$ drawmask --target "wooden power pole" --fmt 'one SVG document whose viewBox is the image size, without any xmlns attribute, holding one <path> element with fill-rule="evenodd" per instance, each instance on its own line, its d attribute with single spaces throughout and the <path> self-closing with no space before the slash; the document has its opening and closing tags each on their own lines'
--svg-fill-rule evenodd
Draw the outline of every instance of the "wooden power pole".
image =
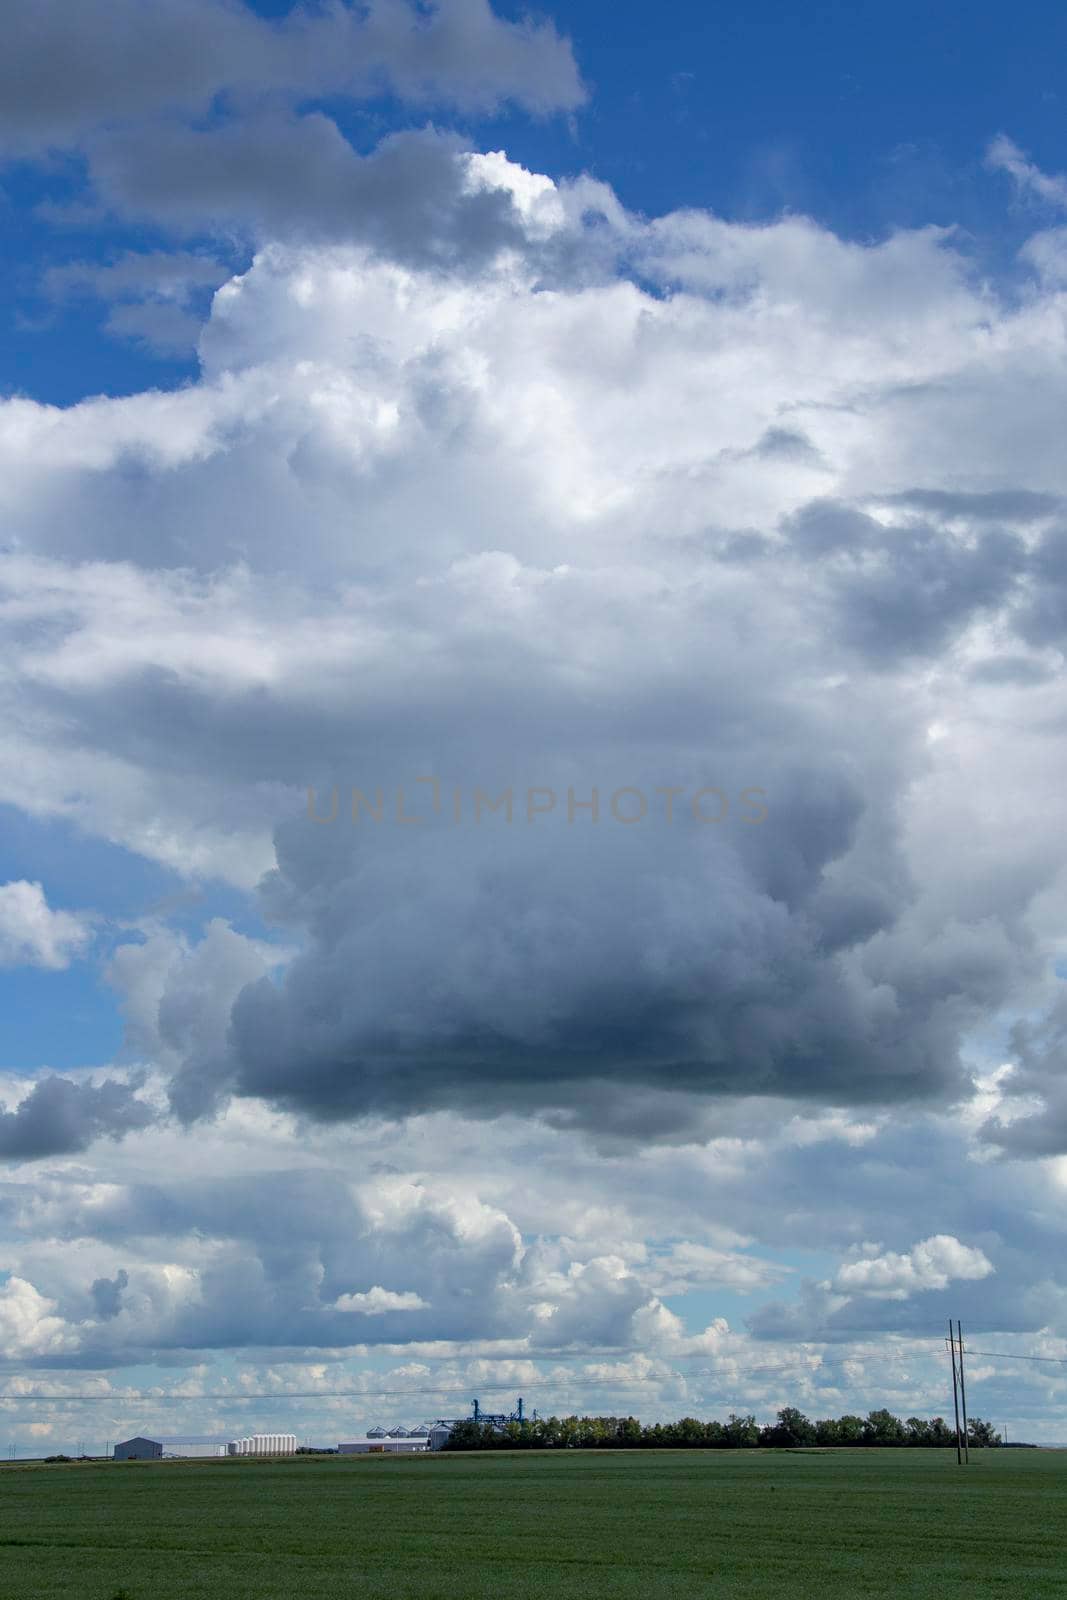
<svg viewBox="0 0 1067 1600">
<path fill-rule="evenodd" d="M 969 1435 L 966 1403 L 964 1369 L 964 1351 L 961 1324 L 957 1318 L 957 1337 L 959 1357 L 959 1376 L 963 1423 L 964 1460 L 969 1464 Z"/>
<path fill-rule="evenodd" d="M 948 1324 L 949 1330 L 949 1346 L 951 1363 L 956 1437 L 957 1463 L 962 1465 L 962 1455 L 960 1426 L 958 1380 L 956 1357 L 955 1337 L 951 1317 Z"/>
</svg>

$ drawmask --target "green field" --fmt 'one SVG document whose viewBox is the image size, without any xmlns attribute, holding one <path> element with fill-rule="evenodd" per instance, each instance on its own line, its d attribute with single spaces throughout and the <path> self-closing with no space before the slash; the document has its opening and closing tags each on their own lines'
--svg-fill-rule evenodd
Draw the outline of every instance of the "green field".
<svg viewBox="0 0 1067 1600">
<path fill-rule="evenodd" d="M 318 1595 L 430 1600 L 568 1600 L 647 1596 L 844 1599 L 887 1596 L 980 1597 L 1000 1595 L 1026 1600 L 1067 1595 L 1067 1452 L 1003 1451 L 978 1452 L 962 1471 L 940 1450 L 836 1451 L 705 1451 L 464 1454 L 417 1457 L 0 1467 L 0 1597 L 4 1600 L 149 1600 L 285 1600 Z"/>
</svg>

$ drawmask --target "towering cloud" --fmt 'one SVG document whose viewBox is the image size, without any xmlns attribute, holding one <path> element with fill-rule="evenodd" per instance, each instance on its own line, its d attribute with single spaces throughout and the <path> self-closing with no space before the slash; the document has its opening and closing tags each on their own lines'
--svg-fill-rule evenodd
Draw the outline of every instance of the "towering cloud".
<svg viewBox="0 0 1067 1600">
<path fill-rule="evenodd" d="M 840 1105 L 953 1099 L 969 1092 L 961 1048 L 969 1033 L 1041 981 L 1041 940 L 1029 912 L 1043 873 L 1057 871 L 1050 820 L 1020 794 L 1030 831 L 968 812 L 969 848 L 944 849 L 943 832 L 997 758 L 985 726 L 1007 706 L 1019 753 L 1042 748 L 1063 463 L 1038 425 L 1023 464 L 1005 432 L 1005 386 L 1037 411 L 1061 381 L 1043 355 L 1051 301 L 999 308 L 944 237 L 928 230 L 869 247 L 846 244 L 803 220 L 753 230 L 687 214 L 639 223 L 598 186 L 556 187 L 501 158 L 450 157 L 460 190 L 503 197 L 520 239 L 457 276 L 349 246 L 270 248 L 219 293 L 202 342 L 203 382 L 179 394 L 87 403 L 63 415 L 11 401 L 2 427 L 26 549 L 9 568 L 24 595 L 10 625 L 23 636 L 16 704 L 80 768 L 80 812 L 176 865 L 187 858 L 248 884 L 273 855 L 259 903 L 301 949 L 280 979 L 235 935 L 192 981 L 166 976 L 145 1040 L 171 1074 L 174 1108 L 195 1119 L 235 1091 L 327 1119 L 461 1107 L 476 1116 L 518 1109 L 620 1130 L 638 1094 L 633 1131 L 678 1136 L 698 1098 L 752 1095 Z M 11 798 L 45 807 L 46 754 L 11 774 Z M 963 869 L 976 850 L 996 864 L 978 877 Z M 121 611 L 155 623 L 117 636 Z M 102 558 L 72 579 L 70 563 L 91 548 Z"/>
<path fill-rule="evenodd" d="M 924 228 L 861 244 L 797 215 L 756 227 L 691 210 L 644 219 L 593 178 L 557 182 L 439 130 L 407 127 L 360 145 L 337 104 L 387 91 L 415 106 L 573 108 L 583 93 L 570 49 L 549 25 L 508 23 L 483 4 L 301 8 L 271 23 L 236 2 L 138 9 L 141 72 L 117 82 L 107 16 L 85 6 L 57 39 L 59 7 L 26 13 L 3 128 L 11 149 L 76 149 L 93 206 L 156 231 L 102 263 L 81 255 L 46 279 L 48 305 L 97 293 L 129 334 L 199 351 L 195 381 L 57 408 L 16 394 L 0 403 L 1 802 L 204 894 L 103 917 L 29 867 L 0 890 L 0 962 L 52 983 L 97 940 L 126 1023 L 119 1066 L 23 1078 L 0 1114 L 0 1158 L 40 1165 L 0 1186 L 0 1220 L 16 1247 L 0 1304 L 7 1360 L 104 1366 L 255 1347 L 316 1370 L 353 1351 L 402 1356 L 401 1394 L 473 1379 L 561 1383 L 576 1355 L 600 1393 L 727 1408 L 770 1363 L 758 1340 L 811 1341 L 788 1394 L 759 1378 L 763 1399 L 892 1403 L 885 1363 L 842 1367 L 841 1345 L 870 1337 L 910 1353 L 948 1311 L 991 1305 L 1003 1329 L 1067 1330 L 1057 1234 L 1067 1122 L 1062 1091 L 1062 668 L 1067 609 L 1067 474 L 1056 419 L 1066 400 L 1063 242 L 1056 228 L 1034 235 L 1016 266 L 1024 292 L 999 292 L 949 229 Z M 1004 141 L 991 158 L 1047 206 L 1059 190 Z M 903 1373 L 901 1407 L 943 1404 Z"/>
</svg>

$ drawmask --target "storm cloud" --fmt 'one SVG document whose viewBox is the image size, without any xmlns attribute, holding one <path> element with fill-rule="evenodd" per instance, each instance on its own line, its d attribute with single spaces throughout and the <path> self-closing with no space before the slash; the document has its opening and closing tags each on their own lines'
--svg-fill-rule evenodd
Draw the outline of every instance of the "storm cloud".
<svg viewBox="0 0 1067 1600">
<path fill-rule="evenodd" d="M 85 1150 L 96 1140 L 105 1136 L 117 1139 L 150 1126 L 158 1113 L 135 1093 L 141 1084 L 112 1079 L 96 1084 L 79 1082 L 56 1075 L 42 1077 L 14 1110 L 0 1110 L 0 1160 L 27 1161 Z"/>
<path fill-rule="evenodd" d="M 233 1093 L 326 1121 L 458 1109 L 478 1118 L 518 1110 L 603 1133 L 682 1137 L 698 1102 L 746 1096 L 840 1106 L 962 1102 L 974 1091 L 967 1044 L 991 1018 L 1046 982 L 1033 906 L 1054 847 L 1048 824 L 1004 831 L 972 818 L 989 870 L 975 876 L 939 833 L 977 791 L 958 766 L 990 759 L 984 694 L 1013 697 L 1014 739 L 1039 743 L 1055 684 L 1033 608 L 1050 593 L 1063 465 L 1037 433 L 1024 489 L 992 437 L 1002 387 L 1055 381 L 1030 358 L 1034 306 L 1000 309 L 999 371 L 975 375 L 993 307 L 947 239 L 929 229 L 871 246 L 846 244 L 800 218 L 753 230 L 686 213 L 648 223 L 624 214 L 603 187 L 557 186 L 502 159 L 450 152 L 441 211 L 481 198 L 512 231 L 449 272 L 392 242 L 269 247 L 218 294 L 201 345 L 203 381 L 174 396 L 88 403 L 56 418 L 23 401 L 8 404 L 9 491 L 26 539 L 10 566 L 19 712 L 71 752 L 83 826 L 106 804 L 110 831 L 249 886 L 290 948 L 279 962 L 220 925 L 204 941 L 120 947 L 111 974 L 128 997 L 132 1046 L 168 1074 L 172 1107 L 185 1122 L 217 1113 Z M 561 260 L 590 250 L 598 275 L 545 287 L 546 240 Z M 477 795 L 511 794 L 515 817 L 477 814 Z M 657 295 L 628 276 L 626 261 L 675 289 Z M 119 614 L 155 620 L 116 645 Z M 76 544 L 62 506 L 75 491 L 82 509 Z M 954 463 L 951 488 L 929 454 L 934 443 Z M 37 783 L 32 759 L 17 778 L 25 803 Z M 72 573 L 87 539 L 102 559 Z M 353 789 L 380 807 L 352 818 Z"/>
<path fill-rule="evenodd" d="M 389 90 L 413 102 L 487 110 L 508 99 L 534 110 L 572 109 L 585 98 L 570 47 L 549 22 L 512 24 L 496 16 L 486 0 L 454 0 L 427 8 L 399 0 L 376 0 L 370 7 L 295 5 L 281 22 L 268 21 L 237 0 L 164 0 L 147 8 L 132 0 L 105 0 L 72 8 L 57 0 L 15 0 L 4 13 L 5 47 L 0 58 L 0 135 L 15 154 L 73 144 L 103 123 L 155 122 L 176 111 L 203 115 L 216 97 L 230 93 L 244 100 L 275 95 L 303 98 L 332 95 L 372 98 Z"/>
<path fill-rule="evenodd" d="M 522 135 L 530 161 L 601 164 L 610 117 L 579 120 L 587 89 L 560 29 L 477 0 L 258 6 L 226 0 L 17 4 L 0 55 L 0 151 L 34 209 L 18 274 L 19 350 L 58 351 L 56 405 L 12 388 L 0 400 L 0 786 L 8 882 L 0 886 L 0 1001 L 13 1006 L 0 1130 L 0 1356 L 14 1439 L 68 1449 L 86 1427 L 89 1392 L 99 1434 L 248 1432 L 257 1393 L 304 1437 L 459 1411 L 473 1395 L 524 1394 L 542 1410 L 678 1414 L 945 1410 L 944 1319 L 960 1316 L 979 1350 L 1041 1356 L 1035 1366 L 974 1353 L 967 1397 L 1022 1437 L 1063 1438 L 1067 1345 L 1063 794 L 1067 544 L 1065 230 L 1045 225 L 1067 190 L 1005 137 L 988 158 L 1017 188 L 992 264 L 968 213 L 934 226 L 845 234 L 795 210 L 747 223 L 692 206 L 656 215 L 652 145 L 643 216 L 591 172 L 557 178 L 508 157 L 516 113 L 558 118 Z M 160 379 L 146 351 L 185 359 L 180 380 Z"/>
</svg>

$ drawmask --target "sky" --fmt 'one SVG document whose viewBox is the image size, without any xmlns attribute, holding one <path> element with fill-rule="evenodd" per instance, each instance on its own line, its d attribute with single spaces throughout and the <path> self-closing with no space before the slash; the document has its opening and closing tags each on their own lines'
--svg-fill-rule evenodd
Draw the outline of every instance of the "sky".
<svg viewBox="0 0 1067 1600">
<path fill-rule="evenodd" d="M 0 59 L 0 699 L 0 1449 L 25 1455 L 125 1437 L 289 1431 L 318 1443 L 482 1407 L 671 1417 L 950 1411 L 945 1321 L 964 1322 L 970 1407 L 1018 1440 L 1067 1441 L 1065 769 L 1067 214 L 1062 17 L 1039 5 L 949 7 L 708 5 L 524 7 L 481 0 L 304 5 L 226 0 L 11 0 Z"/>
</svg>

